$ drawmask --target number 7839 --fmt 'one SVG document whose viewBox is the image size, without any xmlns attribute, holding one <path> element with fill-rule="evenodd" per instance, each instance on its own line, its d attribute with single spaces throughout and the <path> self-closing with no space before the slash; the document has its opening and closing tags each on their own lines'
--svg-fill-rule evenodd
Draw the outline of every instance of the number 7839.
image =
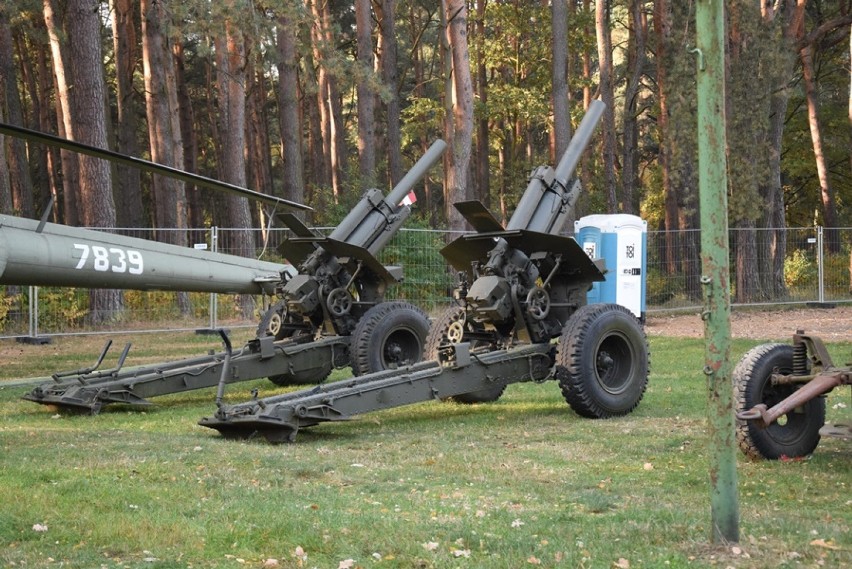
<svg viewBox="0 0 852 569">
<path fill-rule="evenodd" d="M 103 246 L 74 243 L 75 250 L 79 250 L 81 254 L 75 269 L 81 270 L 86 268 L 87 263 L 91 258 L 93 270 L 101 272 L 127 273 L 138 275 L 143 273 L 144 265 L 143 256 L 139 251 L 113 247 L 108 248 Z"/>
</svg>

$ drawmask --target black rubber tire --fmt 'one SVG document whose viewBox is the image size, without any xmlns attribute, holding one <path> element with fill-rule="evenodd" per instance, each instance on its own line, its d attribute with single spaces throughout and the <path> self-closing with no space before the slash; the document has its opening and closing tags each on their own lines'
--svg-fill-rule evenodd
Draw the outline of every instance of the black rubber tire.
<svg viewBox="0 0 852 569">
<path fill-rule="evenodd" d="M 782 457 L 800 457 L 809 455 L 815 450 L 820 440 L 820 431 L 825 421 L 825 397 L 816 397 L 801 407 L 799 412 L 793 411 L 764 429 L 761 421 L 736 420 L 736 429 L 738 444 L 743 453 L 753 459 L 778 459 Z M 770 408 L 793 393 L 797 387 L 790 385 L 773 386 L 769 380 L 773 372 L 788 374 L 793 370 L 793 347 L 788 344 L 763 344 L 752 349 L 744 355 L 733 371 L 734 398 L 737 412 L 746 411 L 761 403 Z"/>
<path fill-rule="evenodd" d="M 307 331 L 284 327 L 282 315 L 285 304 L 284 301 L 279 301 L 271 306 L 262 317 L 257 330 L 257 337 L 273 335 L 277 341 L 296 335 L 307 334 Z M 332 370 L 331 362 L 324 362 L 322 366 L 293 373 L 288 373 L 269 376 L 268 379 L 274 384 L 280 386 L 315 384 L 323 382 L 330 374 Z M 270 329 L 272 322 L 277 318 L 275 333 Z"/>
<path fill-rule="evenodd" d="M 429 329 L 429 318 L 418 308 L 406 302 L 384 302 L 370 308 L 359 321 L 352 335 L 350 351 L 352 372 L 357 376 L 414 364 L 422 360 L 424 346 Z"/>
<path fill-rule="evenodd" d="M 581 307 L 570 317 L 561 334 L 557 344 L 556 374 L 565 400 L 576 413 L 587 418 L 607 418 L 629 414 L 640 403 L 647 386 L 650 360 L 647 341 L 644 331 L 635 316 L 623 306 L 612 304 L 592 304 Z"/>
<path fill-rule="evenodd" d="M 450 307 L 437 319 L 432 323 L 426 342 L 426 349 L 424 355 L 424 360 L 438 360 L 438 353 L 440 346 L 451 343 L 446 334 L 451 324 L 459 319 L 464 314 L 464 309 L 460 307 Z M 505 390 L 506 384 L 496 384 L 498 385 L 481 390 L 454 396 L 449 399 L 458 403 L 466 404 L 489 403 L 497 401 L 502 395 Z"/>
</svg>

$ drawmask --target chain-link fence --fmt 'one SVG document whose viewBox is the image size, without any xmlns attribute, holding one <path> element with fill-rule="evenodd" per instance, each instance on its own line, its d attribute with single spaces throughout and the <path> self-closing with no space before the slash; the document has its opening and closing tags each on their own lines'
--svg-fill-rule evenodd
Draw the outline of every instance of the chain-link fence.
<svg viewBox="0 0 852 569">
<path fill-rule="evenodd" d="M 92 326 L 87 320 L 90 291 L 85 289 L 0 286 L 0 337 L 28 337 L 88 333 L 107 333 L 207 329 L 219 327 L 254 327 L 271 299 L 262 297 L 252 297 L 250 314 L 245 311 L 244 297 L 223 294 L 123 291 L 123 309 L 114 313 L 109 325 Z M 771 305 L 817 302 L 852 302 L 850 290 L 850 250 L 852 231 L 848 228 L 829 230 L 816 227 L 787 229 L 783 231 L 734 229 L 730 231 L 731 291 L 733 305 Z M 459 235 L 446 231 L 418 229 L 401 229 L 382 253 L 380 259 L 384 264 L 404 267 L 405 281 L 388 289 L 387 299 L 405 299 L 434 315 L 449 304 L 455 277 L 439 250 Z M 647 276 L 646 309 L 650 312 L 669 310 L 697 310 L 701 305 L 700 230 L 672 232 L 649 232 L 647 238 Z M 113 230 L 122 234 L 226 253 L 235 252 L 236 233 L 248 230 L 215 228 L 187 230 L 187 241 L 178 241 L 178 232 L 173 230 Z M 286 263 L 286 258 L 277 251 L 290 230 L 276 229 L 268 231 L 254 230 L 258 259 Z"/>
<path fill-rule="evenodd" d="M 733 306 L 845 302 L 852 302 L 852 270 L 850 252 L 852 248 L 852 228 L 830 230 L 820 227 L 778 230 L 764 229 L 732 229 L 729 233 L 731 298 Z M 701 231 L 695 230 L 674 232 L 648 232 L 647 311 L 698 307 L 702 305 L 700 243 Z"/>
</svg>

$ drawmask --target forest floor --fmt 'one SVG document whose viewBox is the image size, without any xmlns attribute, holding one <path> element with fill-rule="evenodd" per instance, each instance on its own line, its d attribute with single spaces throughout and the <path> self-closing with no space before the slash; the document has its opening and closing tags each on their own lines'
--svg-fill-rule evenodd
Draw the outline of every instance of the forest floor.
<svg viewBox="0 0 852 569">
<path fill-rule="evenodd" d="M 732 334 L 734 338 L 743 338 L 765 340 L 789 341 L 796 330 L 803 330 L 807 333 L 819 337 L 828 342 L 852 342 L 852 305 L 838 305 L 834 308 L 796 308 L 772 310 L 740 309 L 732 311 L 731 320 Z M 676 337 L 703 337 L 704 332 L 703 323 L 698 313 L 692 314 L 648 314 L 646 321 L 646 331 L 648 335 Z"/>
</svg>

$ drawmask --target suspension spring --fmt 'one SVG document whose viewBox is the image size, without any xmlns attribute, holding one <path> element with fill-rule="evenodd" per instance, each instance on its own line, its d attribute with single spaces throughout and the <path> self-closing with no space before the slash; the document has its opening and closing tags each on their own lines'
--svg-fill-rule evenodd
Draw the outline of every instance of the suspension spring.
<svg viewBox="0 0 852 569">
<path fill-rule="evenodd" d="M 793 343 L 793 375 L 808 375 L 808 358 L 806 343 L 799 341 Z"/>
</svg>

